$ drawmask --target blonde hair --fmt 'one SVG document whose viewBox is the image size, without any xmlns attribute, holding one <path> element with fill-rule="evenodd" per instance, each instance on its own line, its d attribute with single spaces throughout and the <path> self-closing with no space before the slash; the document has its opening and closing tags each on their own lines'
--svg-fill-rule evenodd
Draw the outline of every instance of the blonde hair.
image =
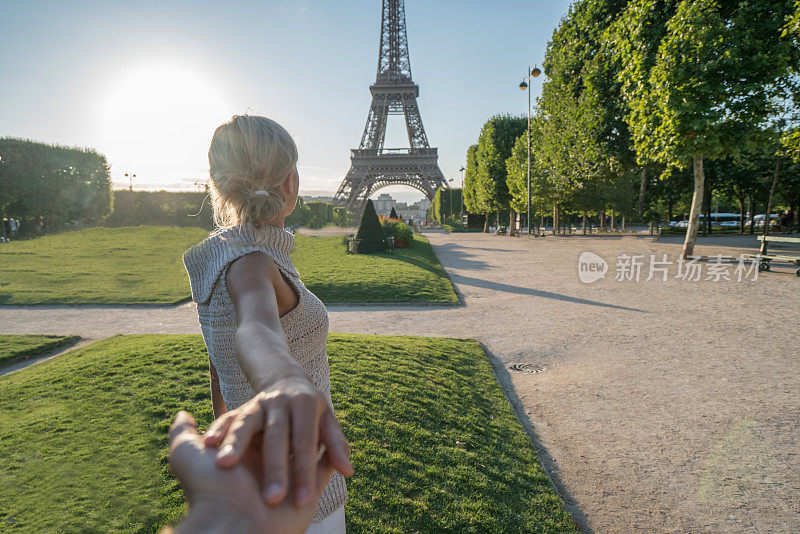
<svg viewBox="0 0 800 534">
<path fill-rule="evenodd" d="M 298 154 L 296 146 L 290 134 L 278 123 L 265 117 L 249 115 L 236 115 L 215 130 L 209 150 L 210 190 L 214 221 L 218 227 L 225 228 L 247 222 L 261 229 L 269 220 L 282 213 L 285 207 L 285 200 L 280 187 L 295 172 Z"/>
</svg>

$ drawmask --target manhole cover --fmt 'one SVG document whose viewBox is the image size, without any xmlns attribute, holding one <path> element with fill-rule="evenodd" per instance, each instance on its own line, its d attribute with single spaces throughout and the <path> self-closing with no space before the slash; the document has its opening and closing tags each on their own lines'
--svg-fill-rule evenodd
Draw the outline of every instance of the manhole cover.
<svg viewBox="0 0 800 534">
<path fill-rule="evenodd" d="M 524 363 L 519 363 L 517 364 L 513 364 L 509 366 L 510 370 L 518 372 L 537 373 L 541 372 L 545 369 L 541 366 L 536 364 Z"/>
</svg>

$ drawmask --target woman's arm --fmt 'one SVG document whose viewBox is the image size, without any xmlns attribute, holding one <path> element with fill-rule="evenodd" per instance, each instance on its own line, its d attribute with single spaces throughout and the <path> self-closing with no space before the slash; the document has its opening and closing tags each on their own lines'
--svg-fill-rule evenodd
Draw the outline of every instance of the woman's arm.
<svg viewBox="0 0 800 534">
<path fill-rule="evenodd" d="M 225 403 L 221 393 L 218 375 L 213 363 L 209 361 L 211 396 L 214 418 L 217 419 L 227 411 Z"/>
<path fill-rule="evenodd" d="M 291 356 L 280 321 L 275 285 L 283 280 L 273 260 L 264 253 L 254 252 L 235 260 L 227 270 L 226 285 L 236 312 L 237 328 L 235 334 L 235 349 L 236 357 L 248 382 L 256 392 L 265 390 L 280 380 L 287 379 L 302 379 L 308 381 L 308 374 Z"/>
<path fill-rule="evenodd" d="M 263 432 L 264 474 L 264 500 L 272 505 L 282 502 L 290 486 L 294 488 L 294 504 L 302 507 L 310 501 L 315 483 L 317 457 L 320 444 L 325 445 L 334 468 L 347 476 L 353 473 L 349 459 L 349 448 L 337 419 L 323 394 L 314 386 L 304 368 L 291 357 L 281 324 L 275 286 L 286 283 L 272 259 L 264 253 L 252 252 L 234 261 L 228 269 L 225 281 L 236 312 L 235 352 L 237 360 L 256 397 L 244 405 L 223 415 L 206 432 L 206 444 L 211 446 L 222 445 L 218 454 L 218 464 L 222 467 L 235 465 L 241 458 L 250 440 L 255 434 Z"/>
</svg>

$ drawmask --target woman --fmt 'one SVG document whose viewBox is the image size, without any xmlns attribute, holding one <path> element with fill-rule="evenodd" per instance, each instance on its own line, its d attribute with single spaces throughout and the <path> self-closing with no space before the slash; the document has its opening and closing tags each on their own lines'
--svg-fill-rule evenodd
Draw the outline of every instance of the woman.
<svg viewBox="0 0 800 534">
<path fill-rule="evenodd" d="M 266 117 L 240 115 L 216 129 L 209 149 L 210 187 L 216 229 L 207 239 L 186 251 L 183 256 L 210 361 L 212 403 L 216 420 L 206 433 L 205 444 L 220 447 L 217 464 L 227 468 L 240 462 L 251 437 L 263 427 L 264 478 L 262 495 L 267 504 L 275 505 L 290 497 L 298 508 L 311 501 L 317 463 L 326 448 L 331 462 L 336 470 L 321 498 L 309 532 L 344 532 L 344 504 L 348 495 L 343 475 L 352 474 L 347 443 L 333 412 L 326 347 L 328 316 L 323 303 L 304 286 L 290 259 L 295 236 L 283 229 L 284 219 L 295 209 L 299 187 L 296 144 L 285 129 Z"/>
</svg>

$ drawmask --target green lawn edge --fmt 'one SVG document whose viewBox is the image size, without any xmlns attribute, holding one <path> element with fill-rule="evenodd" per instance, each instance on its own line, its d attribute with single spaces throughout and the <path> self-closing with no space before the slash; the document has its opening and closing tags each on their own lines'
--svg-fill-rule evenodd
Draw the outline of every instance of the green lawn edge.
<svg viewBox="0 0 800 534">
<path fill-rule="evenodd" d="M 504 396 L 482 347 L 474 340 L 416 337 L 330 334 L 329 347 L 333 403 L 351 446 L 356 474 L 348 480 L 349 497 L 346 510 L 348 532 L 576 532 L 575 526 L 539 463 L 531 443 Z M 0 515 L 0 524 L 22 532 L 65 531 L 156 532 L 160 526 L 177 521 L 185 513 L 185 498 L 167 466 L 166 434 L 174 414 L 181 408 L 193 412 L 201 429 L 211 422 L 206 351 L 201 336 L 148 334 L 109 337 L 0 379 Z"/>
</svg>

